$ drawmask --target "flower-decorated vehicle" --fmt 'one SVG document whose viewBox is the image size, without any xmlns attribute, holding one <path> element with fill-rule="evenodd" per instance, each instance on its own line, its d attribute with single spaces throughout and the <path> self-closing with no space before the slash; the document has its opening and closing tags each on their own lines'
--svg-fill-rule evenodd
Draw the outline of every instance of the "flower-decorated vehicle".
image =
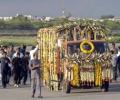
<svg viewBox="0 0 120 100">
<path fill-rule="evenodd" d="M 110 82 L 112 78 L 111 67 L 111 61 L 110 63 L 111 56 L 109 52 L 108 42 L 107 44 L 107 42 L 102 40 L 103 41 L 95 40 L 84 40 L 80 41 L 72 41 L 67 43 L 68 48 L 68 55 L 66 55 L 66 60 L 69 60 L 67 61 L 72 63 L 69 64 L 69 62 L 67 66 L 69 68 L 70 66 L 71 70 L 67 70 L 66 75 L 67 85 L 67 90 L 66 88 L 67 93 L 69 93 L 71 89 L 71 87 L 88 88 L 100 87 L 100 88 L 105 90 L 103 91 L 108 91 L 109 86 L 109 82 Z M 70 73 L 72 74 L 67 74 Z"/>
<path fill-rule="evenodd" d="M 107 29 L 101 25 L 92 25 L 94 24 L 88 25 L 84 25 L 70 24 L 72 25 L 67 25 L 60 27 L 54 27 L 50 28 L 40 29 L 38 33 L 39 52 L 42 66 L 42 71 L 43 83 L 51 89 L 49 90 L 66 90 L 66 93 L 70 93 L 72 88 L 90 88 L 99 87 L 105 91 L 108 91 L 109 86 L 109 82 L 110 82 L 112 78 L 111 67 L 111 62 L 110 64 L 111 57 L 107 40 Z"/>
</svg>

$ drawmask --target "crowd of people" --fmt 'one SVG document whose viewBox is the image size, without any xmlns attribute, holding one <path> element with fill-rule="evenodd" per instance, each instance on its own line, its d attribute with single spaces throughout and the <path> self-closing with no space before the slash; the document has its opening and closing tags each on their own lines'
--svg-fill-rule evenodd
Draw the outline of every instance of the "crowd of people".
<svg viewBox="0 0 120 100">
<path fill-rule="evenodd" d="M 31 90 L 32 95 L 30 96 L 34 97 L 35 96 L 35 92 L 38 91 L 38 98 L 40 95 L 40 60 L 38 60 L 38 46 L 30 48 L 32 49 L 28 51 L 27 50 L 25 45 L 24 45 L 20 47 L 8 46 L 0 46 L 0 75 L 3 89 L 7 87 L 7 85 L 11 85 L 12 82 L 14 86 L 15 87 L 20 87 L 22 85 L 26 85 L 27 80 L 29 79 L 31 86 L 32 92 Z M 112 60 L 111 60 L 113 71 L 113 80 L 116 81 L 117 81 L 117 79 L 120 74 L 120 47 L 116 47 L 115 43 L 113 43 L 112 46 L 111 55 L 112 53 Z"/>
<path fill-rule="evenodd" d="M 40 87 L 40 60 L 38 60 L 38 54 L 37 49 L 38 51 L 38 46 L 34 47 L 29 51 L 26 50 L 27 47 L 24 45 L 20 47 L 8 46 L 0 46 L 0 68 L 1 66 L 0 71 L 1 71 L 0 73 L 2 85 L 3 88 L 5 88 L 9 85 L 12 85 L 13 82 L 14 87 L 18 87 L 17 88 L 21 86 L 22 85 L 26 85 L 27 79 L 30 79 L 31 86 L 32 90 L 32 97 L 34 97 L 36 89 L 39 89 Z M 40 94 L 40 90 L 38 93 Z M 36 81 L 37 79 L 37 83 Z M 28 77 L 29 75 L 29 78 Z"/>
<path fill-rule="evenodd" d="M 113 81 L 117 81 L 118 76 L 120 76 L 120 46 L 116 47 L 115 43 L 112 43 L 112 50 L 111 51 L 112 57 L 111 61 L 113 70 Z"/>
<path fill-rule="evenodd" d="M 0 54 L 1 70 L 1 74 L 2 78 L 1 76 L 2 80 L 1 78 L 3 88 L 6 88 L 7 84 L 11 84 L 9 82 L 11 78 L 12 77 L 14 81 L 14 85 L 15 87 L 19 87 L 20 84 L 26 84 L 28 73 L 30 69 L 29 68 L 29 61 L 30 59 L 29 52 L 26 51 L 26 47 L 25 45 L 21 47 L 14 48 L 14 46 L 1 46 L 0 49 Z M 23 82 L 21 83 L 21 81 L 23 78 Z"/>
</svg>

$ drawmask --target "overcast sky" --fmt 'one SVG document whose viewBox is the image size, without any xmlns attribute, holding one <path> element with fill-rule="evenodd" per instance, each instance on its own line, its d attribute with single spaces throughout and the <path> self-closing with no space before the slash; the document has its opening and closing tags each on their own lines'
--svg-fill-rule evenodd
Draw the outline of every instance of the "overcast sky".
<svg viewBox="0 0 120 100">
<path fill-rule="evenodd" d="M 120 16 L 120 0 L 4 0 L 0 0 L 0 16 L 15 16 L 17 13 L 22 14 L 30 14 L 34 16 L 52 16 L 56 17 L 57 16 L 61 16 L 62 14 L 62 9 L 65 8 L 66 12 L 71 12 L 73 16 L 80 17 L 100 17 L 101 15 L 105 15 L 112 14 L 116 16 Z M 64 1 L 64 3 L 62 2 Z"/>
</svg>

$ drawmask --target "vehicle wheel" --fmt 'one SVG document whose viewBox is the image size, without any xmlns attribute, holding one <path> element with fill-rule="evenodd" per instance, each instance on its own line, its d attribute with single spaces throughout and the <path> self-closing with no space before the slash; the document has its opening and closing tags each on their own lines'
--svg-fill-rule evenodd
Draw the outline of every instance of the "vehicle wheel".
<svg viewBox="0 0 120 100">
<path fill-rule="evenodd" d="M 68 82 L 66 88 L 66 93 L 70 93 L 71 91 L 71 86 L 70 82 Z"/>
<path fill-rule="evenodd" d="M 108 92 L 109 90 L 109 81 L 105 81 L 104 86 L 104 92 Z"/>
<path fill-rule="evenodd" d="M 107 92 L 109 91 L 109 81 L 104 81 L 104 82 L 101 87 L 102 91 Z"/>
</svg>

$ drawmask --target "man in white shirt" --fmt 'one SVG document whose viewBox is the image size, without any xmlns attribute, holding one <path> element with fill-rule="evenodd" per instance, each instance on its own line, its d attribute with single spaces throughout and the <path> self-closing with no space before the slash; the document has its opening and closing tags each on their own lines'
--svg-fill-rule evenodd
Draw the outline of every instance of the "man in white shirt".
<svg viewBox="0 0 120 100">
<path fill-rule="evenodd" d="M 34 48 L 33 46 L 32 49 L 30 52 L 30 60 L 33 60 L 34 59 L 33 55 L 38 51 L 38 45 Z"/>
<path fill-rule="evenodd" d="M 29 65 L 34 58 L 34 54 L 38 51 L 38 44 L 36 47 L 32 47 L 32 50 L 28 53 L 30 53 L 30 60 Z M 31 70 L 29 68 L 29 73 L 30 81 L 31 83 Z M 28 66 L 31 67 L 31 65 Z"/>
<path fill-rule="evenodd" d="M 120 56 L 120 47 L 119 45 L 118 50 L 117 57 Z"/>
</svg>

